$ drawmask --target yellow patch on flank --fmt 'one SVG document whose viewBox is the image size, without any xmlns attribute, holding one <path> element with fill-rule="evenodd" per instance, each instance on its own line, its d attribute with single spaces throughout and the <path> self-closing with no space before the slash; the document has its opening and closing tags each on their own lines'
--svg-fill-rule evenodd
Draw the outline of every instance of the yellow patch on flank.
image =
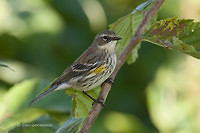
<svg viewBox="0 0 200 133">
<path fill-rule="evenodd" d="M 92 73 L 100 73 L 104 71 L 105 69 L 105 65 L 102 65 L 98 67 L 94 70 L 89 72 Z"/>
</svg>

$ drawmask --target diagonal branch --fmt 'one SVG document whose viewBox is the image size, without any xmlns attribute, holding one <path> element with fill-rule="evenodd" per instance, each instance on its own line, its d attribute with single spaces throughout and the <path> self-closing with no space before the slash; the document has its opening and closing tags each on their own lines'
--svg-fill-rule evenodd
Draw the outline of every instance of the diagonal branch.
<svg viewBox="0 0 200 133">
<path fill-rule="evenodd" d="M 127 46 L 118 58 L 117 64 L 115 70 L 111 76 L 109 77 L 112 78 L 114 80 L 115 77 L 119 70 L 126 60 L 128 56 L 136 46 L 141 40 L 141 36 L 145 29 L 147 25 L 151 19 L 155 14 L 161 6 L 165 0 L 157 0 L 154 4 L 145 15 L 141 23 L 138 27 L 135 33 L 131 39 Z M 94 104 L 82 126 L 80 133 L 87 133 L 92 126 L 97 117 L 102 109 L 103 108 L 101 104 L 95 103 Z M 98 99 L 104 99 L 102 100 L 103 104 L 105 102 L 109 92 L 111 88 L 111 84 L 105 82 L 102 84 L 102 88 L 99 94 Z"/>
</svg>

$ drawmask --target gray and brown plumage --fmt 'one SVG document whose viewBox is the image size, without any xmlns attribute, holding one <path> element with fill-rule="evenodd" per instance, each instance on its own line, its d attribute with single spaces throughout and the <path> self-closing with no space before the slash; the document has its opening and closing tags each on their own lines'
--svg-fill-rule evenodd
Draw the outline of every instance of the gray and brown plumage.
<svg viewBox="0 0 200 133">
<path fill-rule="evenodd" d="M 56 90 L 71 88 L 85 92 L 84 91 L 90 90 L 96 87 L 106 80 L 112 73 L 114 71 L 116 64 L 116 60 L 115 47 L 117 40 L 120 40 L 121 38 L 117 36 L 115 32 L 107 30 L 106 30 L 97 34 L 93 42 L 89 48 L 70 66 L 64 71 L 58 79 L 51 84 L 50 88 L 45 91 L 38 96 L 30 102 L 29 106 L 43 97 L 49 93 Z"/>
</svg>

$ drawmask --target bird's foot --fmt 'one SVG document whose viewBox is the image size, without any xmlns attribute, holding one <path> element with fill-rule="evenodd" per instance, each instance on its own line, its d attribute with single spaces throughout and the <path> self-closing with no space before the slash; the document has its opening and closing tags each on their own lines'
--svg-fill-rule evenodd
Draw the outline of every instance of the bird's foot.
<svg viewBox="0 0 200 133">
<path fill-rule="evenodd" d="M 92 104 L 93 106 L 95 102 L 96 103 L 101 104 L 104 108 L 104 102 L 103 104 L 104 99 L 102 98 L 103 99 L 99 98 L 96 99 L 91 96 L 84 91 L 81 91 L 94 102 Z"/>
<path fill-rule="evenodd" d="M 104 99 L 102 98 L 96 98 L 98 99 L 93 99 L 92 107 L 93 106 L 95 102 L 96 103 L 103 105 L 101 106 L 104 107 L 104 102 L 103 104 Z"/>
</svg>

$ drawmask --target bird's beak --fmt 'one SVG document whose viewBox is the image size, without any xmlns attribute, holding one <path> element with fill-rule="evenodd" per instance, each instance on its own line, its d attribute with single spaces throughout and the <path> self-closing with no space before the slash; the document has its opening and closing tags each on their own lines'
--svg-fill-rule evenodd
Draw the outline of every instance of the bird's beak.
<svg viewBox="0 0 200 133">
<path fill-rule="evenodd" d="M 114 36 L 114 40 L 120 40 L 121 38 L 116 36 L 115 38 Z"/>
</svg>

